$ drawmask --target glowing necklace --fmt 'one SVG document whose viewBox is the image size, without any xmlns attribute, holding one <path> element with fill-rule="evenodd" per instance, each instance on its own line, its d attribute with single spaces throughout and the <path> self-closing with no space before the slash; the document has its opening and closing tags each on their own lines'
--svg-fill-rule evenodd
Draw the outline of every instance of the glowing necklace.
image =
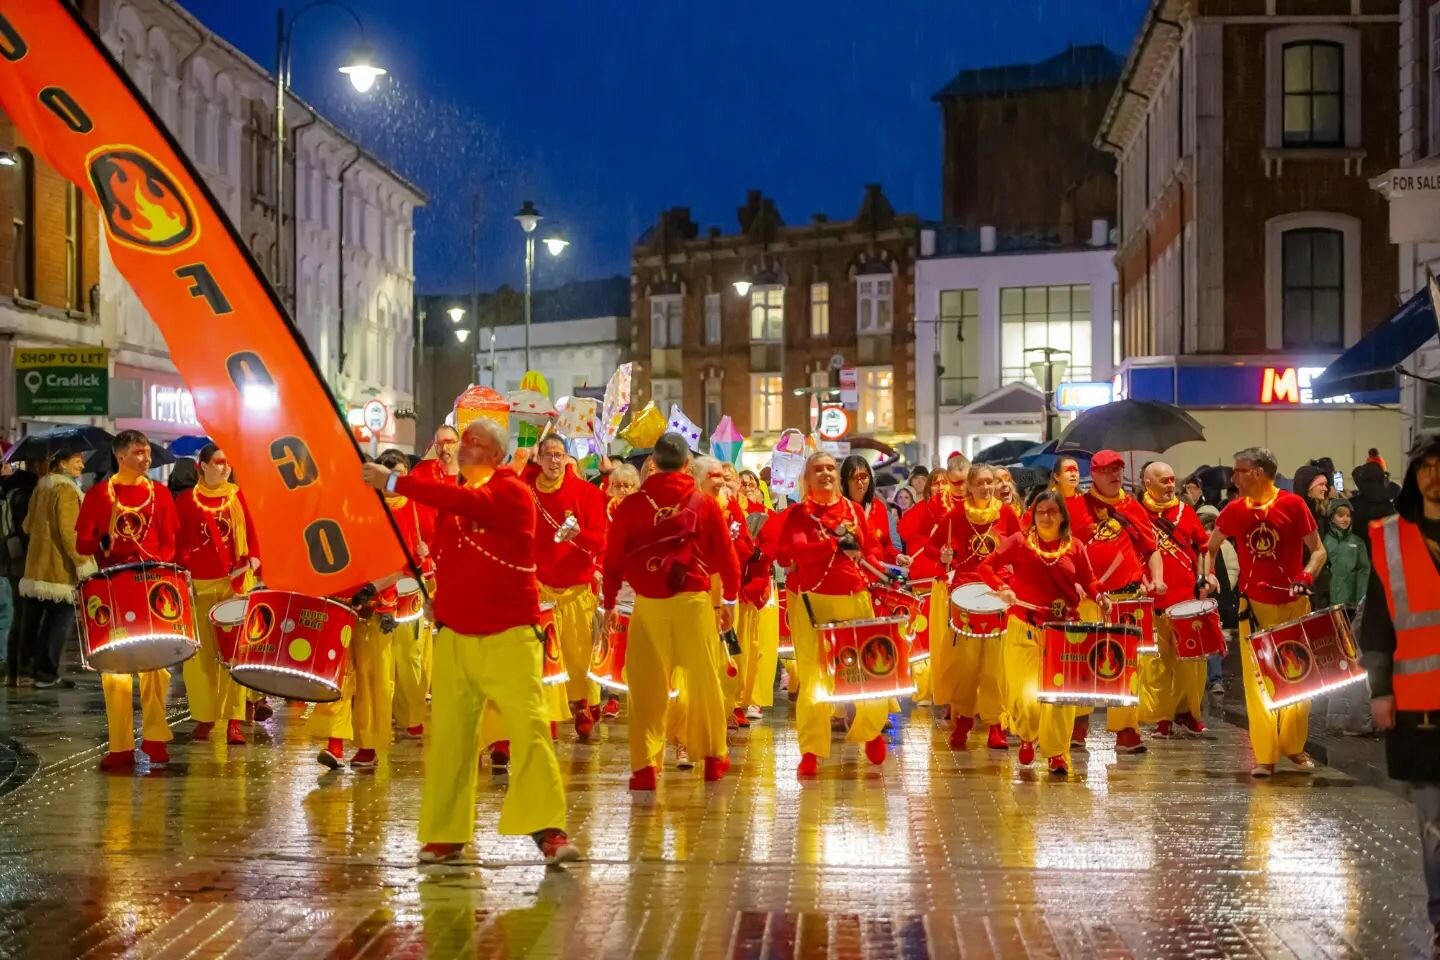
<svg viewBox="0 0 1440 960">
<path fill-rule="evenodd" d="M 1048 566 L 1053 566 L 1061 559 L 1071 551 L 1072 542 L 1068 537 L 1056 550 L 1047 550 L 1041 547 L 1039 541 L 1038 534 L 1033 528 L 1026 538 L 1026 546 Z"/>
<path fill-rule="evenodd" d="M 1172 496 L 1171 499 L 1163 503 L 1155 501 L 1148 490 L 1142 494 L 1142 500 L 1146 507 L 1154 512 L 1158 513 L 1171 508 L 1175 506 L 1179 501 L 1177 497 Z"/>
<path fill-rule="evenodd" d="M 143 487 L 146 493 L 144 501 L 138 505 L 132 506 L 122 503 L 115 492 L 116 482 L 113 477 L 107 486 L 107 491 L 112 507 L 111 530 L 128 539 L 140 540 L 149 523 L 148 512 L 154 501 L 154 485 L 150 479 L 142 475 L 136 483 Z M 121 528 L 120 519 L 128 514 L 138 518 L 139 527 L 132 533 Z"/>
<path fill-rule="evenodd" d="M 1269 497 L 1262 502 L 1258 502 L 1247 496 L 1245 499 L 1246 506 L 1250 509 L 1259 511 L 1262 516 L 1268 513 L 1269 509 L 1278 498 L 1280 491 L 1278 487 L 1272 489 Z"/>
</svg>

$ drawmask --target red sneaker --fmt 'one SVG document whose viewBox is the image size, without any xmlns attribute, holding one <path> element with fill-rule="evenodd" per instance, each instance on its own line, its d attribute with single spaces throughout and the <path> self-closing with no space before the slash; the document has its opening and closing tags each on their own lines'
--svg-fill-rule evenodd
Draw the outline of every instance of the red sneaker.
<svg viewBox="0 0 1440 960">
<path fill-rule="evenodd" d="M 226 743 L 232 745 L 243 745 L 247 742 L 240 720 L 231 720 L 227 722 Z"/>
<path fill-rule="evenodd" d="M 1069 770 L 1065 757 L 1056 755 L 1049 758 L 1049 773 L 1054 776 L 1068 776 Z"/>
<path fill-rule="evenodd" d="M 804 778 L 814 777 L 818 775 L 819 771 L 819 760 L 818 756 L 812 753 L 804 753 L 797 769 L 797 777 Z"/>
<path fill-rule="evenodd" d="M 949 745 L 952 750 L 966 750 L 968 737 L 973 727 L 973 717 L 957 717 L 953 722 L 949 738 Z"/>
<path fill-rule="evenodd" d="M 1188 731 L 1192 734 L 1198 735 L 1204 733 L 1207 728 L 1203 721 L 1190 712 L 1185 712 L 1177 715 L 1175 719 Z"/>
<path fill-rule="evenodd" d="M 492 769 L 498 771 L 508 769 L 510 758 L 510 744 L 507 739 L 490 744 L 490 757 Z"/>
<path fill-rule="evenodd" d="M 355 769 L 370 769 L 376 767 L 376 752 L 372 749 L 358 749 L 350 761 L 350 766 Z"/>
<path fill-rule="evenodd" d="M 601 711 L 602 718 L 607 719 L 619 718 L 621 710 L 618 698 L 614 697 L 610 697 L 604 705 Z"/>
<path fill-rule="evenodd" d="M 141 749 L 150 761 L 150 766 L 154 769 L 162 769 L 168 766 L 169 760 L 168 748 L 164 742 L 146 740 L 142 740 Z"/>
<path fill-rule="evenodd" d="M 331 770 L 340 770 L 344 764 L 343 757 L 343 740 L 336 738 L 329 738 L 326 747 L 318 754 L 317 759 L 320 764 Z"/>
<path fill-rule="evenodd" d="M 883 736 L 878 735 L 865 744 L 865 753 L 866 757 L 872 765 L 881 765 L 887 757 L 887 747 Z"/>
<path fill-rule="evenodd" d="M 1035 746 L 1033 741 L 1028 741 L 1022 740 L 1019 750 L 1018 758 L 1021 765 L 1028 766 L 1034 761 L 1035 753 Z"/>
<path fill-rule="evenodd" d="M 99 769 L 103 771 L 133 770 L 136 762 L 133 751 L 126 751 L 122 752 L 109 752 L 102 758 Z"/>
<path fill-rule="evenodd" d="M 1134 728 L 1127 728 L 1116 734 L 1116 746 L 1117 752 L 1129 754 L 1140 754 L 1146 752 L 1147 748 L 1142 741 L 1139 732 Z"/>
<path fill-rule="evenodd" d="M 571 842 L 564 831 L 552 828 L 531 835 L 548 866 L 579 860 L 581 856 L 579 849 Z"/>
<path fill-rule="evenodd" d="M 253 704 L 253 718 L 255 722 L 265 722 L 271 719 L 274 714 L 273 708 L 263 699 Z"/>
<path fill-rule="evenodd" d="M 418 739 L 423 737 L 424 729 L 423 724 L 409 727 L 406 728 L 406 734 L 411 737 Z"/>
<path fill-rule="evenodd" d="M 629 791 L 655 791 L 657 787 L 657 772 L 654 766 L 647 766 L 633 772 L 629 779 Z"/>
<path fill-rule="evenodd" d="M 592 723 L 598 723 L 601 719 L 601 705 L 597 703 L 590 706 L 589 711 Z"/>
<path fill-rule="evenodd" d="M 709 782 L 715 782 L 722 779 L 730 767 L 729 757 L 706 757 L 704 761 L 704 781 Z"/>
<path fill-rule="evenodd" d="M 447 863 L 456 861 L 462 856 L 465 844 L 453 843 L 431 843 L 423 845 L 418 858 L 420 863 Z"/>
<path fill-rule="evenodd" d="M 750 724 L 745 712 L 742 708 L 737 707 L 733 710 L 733 714 L 737 727 L 742 728 L 748 728 Z"/>
<path fill-rule="evenodd" d="M 191 741 L 207 741 L 214 727 L 213 722 L 197 722 L 192 730 L 190 737 Z"/>
<path fill-rule="evenodd" d="M 1003 727 L 999 724 L 992 724 L 989 729 L 987 744 L 987 749 L 998 750 L 1008 750 L 1008 742 Z"/>
<path fill-rule="evenodd" d="M 1072 727 L 1071 742 L 1071 747 L 1082 750 L 1086 749 L 1086 741 L 1088 737 L 1089 723 L 1089 715 L 1076 718 Z"/>
<path fill-rule="evenodd" d="M 558 741 L 558 721 L 551 721 L 550 726 L 550 732 L 552 741 Z"/>
<path fill-rule="evenodd" d="M 1172 739 L 1174 735 L 1173 725 L 1171 721 L 1165 720 L 1157 722 L 1156 729 L 1152 735 L 1153 738 L 1162 739 Z"/>
</svg>

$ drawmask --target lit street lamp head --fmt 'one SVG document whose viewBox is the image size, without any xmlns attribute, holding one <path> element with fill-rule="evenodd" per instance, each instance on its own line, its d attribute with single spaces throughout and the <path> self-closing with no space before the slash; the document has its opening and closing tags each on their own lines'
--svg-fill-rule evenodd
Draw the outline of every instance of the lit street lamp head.
<svg viewBox="0 0 1440 960">
<path fill-rule="evenodd" d="M 464 308 L 459 306 L 454 306 L 447 309 L 447 313 L 453 323 L 457 324 L 461 322 L 466 312 Z"/>
<path fill-rule="evenodd" d="M 470 331 L 468 328 L 459 328 L 454 331 L 458 341 L 463 344 L 467 341 Z"/>
<path fill-rule="evenodd" d="M 544 239 L 544 243 L 551 256 L 558 256 L 569 246 L 569 241 L 563 237 L 557 236 L 552 236 Z"/>
<path fill-rule="evenodd" d="M 526 200 L 521 208 L 514 217 L 526 234 L 533 233 L 542 219 L 540 212 L 535 207 L 532 201 Z"/>
<path fill-rule="evenodd" d="M 743 297 L 749 294 L 752 284 L 748 279 L 735 280 L 732 285 L 737 295 Z"/>
<path fill-rule="evenodd" d="M 387 71 L 374 63 L 373 53 L 367 44 L 361 43 L 355 47 L 347 63 L 339 68 L 339 72 L 348 76 L 352 85 L 357 92 L 365 93 L 371 89 L 379 76 L 385 75 Z"/>
</svg>

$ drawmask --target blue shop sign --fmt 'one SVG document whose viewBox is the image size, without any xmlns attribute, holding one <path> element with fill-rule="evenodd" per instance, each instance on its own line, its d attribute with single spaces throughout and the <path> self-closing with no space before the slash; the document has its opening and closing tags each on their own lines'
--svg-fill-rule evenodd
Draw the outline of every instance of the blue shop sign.
<svg viewBox="0 0 1440 960">
<path fill-rule="evenodd" d="M 1174 403 L 1182 407 L 1302 408 L 1356 404 L 1395 404 L 1399 402 L 1398 389 L 1343 396 L 1321 400 L 1313 396 L 1310 385 L 1324 371 L 1324 366 L 1218 365 L 1133 366 L 1120 375 L 1121 390 L 1125 396 Z"/>
</svg>

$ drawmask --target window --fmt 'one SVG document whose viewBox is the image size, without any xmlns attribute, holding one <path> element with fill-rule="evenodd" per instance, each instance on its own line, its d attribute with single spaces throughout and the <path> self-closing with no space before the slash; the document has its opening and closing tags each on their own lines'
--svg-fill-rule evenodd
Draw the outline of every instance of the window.
<svg viewBox="0 0 1440 960">
<path fill-rule="evenodd" d="M 940 293 L 940 314 L 937 335 L 939 346 L 939 395 L 941 404 L 964 405 L 979 396 L 980 352 L 979 293 L 977 289 L 945 290 Z"/>
<path fill-rule="evenodd" d="M 705 344 L 710 345 L 717 345 L 721 343 L 722 335 L 722 302 L 720 293 L 710 293 L 705 296 L 704 307 L 704 316 Z"/>
<path fill-rule="evenodd" d="M 1282 341 L 1284 348 L 1320 348 L 1341 349 L 1344 345 L 1344 235 L 1337 229 L 1291 229 L 1282 235 Z"/>
<path fill-rule="evenodd" d="M 755 287 L 751 292 L 751 342 L 779 342 L 783 332 L 783 306 L 784 288 L 779 286 Z"/>
<path fill-rule="evenodd" d="M 1024 381 L 1039 388 L 1029 364 L 1045 359 L 1037 348 L 1048 347 L 1068 352 L 1068 356 L 1055 357 L 1068 363 L 1064 380 L 1085 381 L 1091 378 L 1091 333 L 1090 288 L 1087 284 L 1043 287 L 1003 288 L 1001 292 L 1001 384 Z"/>
<path fill-rule="evenodd" d="M 830 333 L 829 306 L 829 285 L 825 282 L 811 283 L 810 290 L 810 334 L 812 338 L 828 338 Z"/>
<path fill-rule="evenodd" d="M 857 329 L 860 335 L 889 333 L 892 329 L 893 303 L 893 280 L 889 277 L 862 276 L 857 279 L 858 295 L 858 308 Z"/>
<path fill-rule="evenodd" d="M 681 346 L 683 308 L 681 297 L 677 295 L 651 296 L 651 344 L 653 349 L 675 349 Z"/>
<path fill-rule="evenodd" d="M 652 400 L 661 415 L 668 418 L 671 406 L 681 404 L 683 397 L 683 390 L 681 382 L 677 379 L 657 379 L 652 382 Z"/>
<path fill-rule="evenodd" d="M 1289 147 L 1337 147 L 1344 145 L 1344 50 L 1340 43 L 1308 41 L 1285 44 L 1283 48 L 1283 145 Z"/>
<path fill-rule="evenodd" d="M 82 219 L 83 202 L 79 187 L 69 183 L 66 192 L 65 227 L 66 306 L 68 310 L 83 311 L 85 302 L 83 270 Z"/>
<path fill-rule="evenodd" d="M 750 381 L 752 403 L 750 429 L 752 433 L 779 433 L 783 427 L 783 393 L 782 378 L 777 374 L 751 374 Z"/>
<path fill-rule="evenodd" d="M 12 229 L 13 261 L 13 295 L 33 300 L 34 290 L 34 162 L 31 153 L 23 148 L 15 152 L 15 164 L 11 169 L 14 195 Z"/>
<path fill-rule="evenodd" d="M 866 434 L 879 431 L 894 431 L 894 376 L 892 366 L 860 368 L 857 372 L 859 432 Z"/>
<path fill-rule="evenodd" d="M 704 383 L 704 401 L 703 436 L 709 438 L 718 426 L 722 415 L 722 379 L 717 376 L 709 376 Z"/>
</svg>

